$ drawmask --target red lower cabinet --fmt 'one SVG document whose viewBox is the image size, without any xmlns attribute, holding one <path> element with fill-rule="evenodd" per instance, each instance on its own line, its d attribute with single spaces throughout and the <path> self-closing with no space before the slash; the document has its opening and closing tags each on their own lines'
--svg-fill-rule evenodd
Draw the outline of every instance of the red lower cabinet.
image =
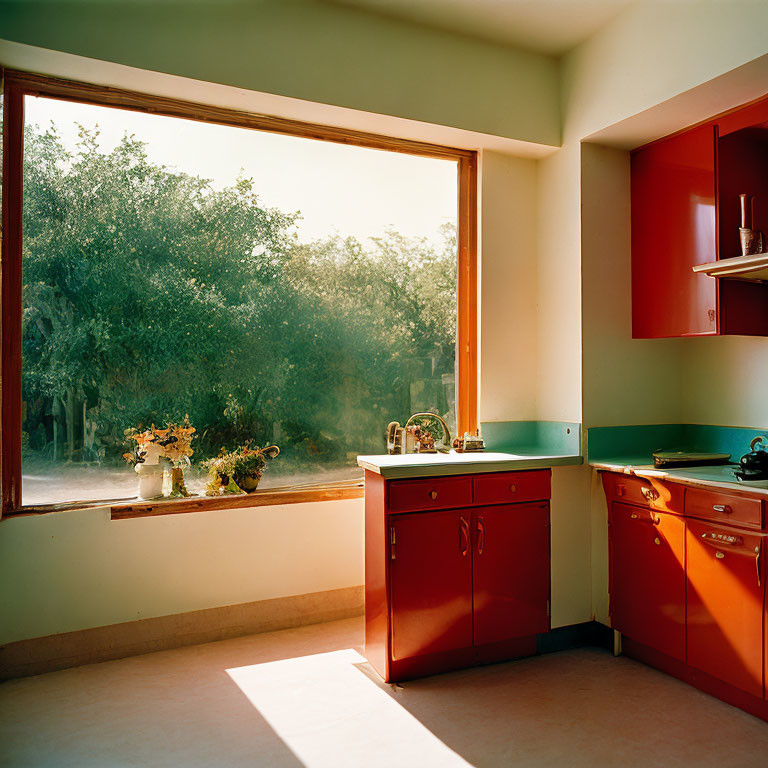
<svg viewBox="0 0 768 768">
<path fill-rule="evenodd" d="M 471 665 L 535 654 L 538 634 L 549 631 L 550 548 L 549 539 L 549 469 L 515 473 L 387 481 L 371 471 L 366 472 L 365 506 L 366 522 L 366 627 L 365 650 L 368 660 L 386 681 L 402 680 Z M 522 503 L 509 503 L 509 496 L 526 500 Z"/>
<path fill-rule="evenodd" d="M 757 697 L 763 697 L 763 663 L 765 652 L 763 635 L 764 613 L 764 598 L 760 560 L 762 537 L 739 529 L 689 519 L 687 535 L 688 664 Z"/>
<path fill-rule="evenodd" d="M 473 560 L 474 642 L 478 645 L 497 643 L 510 639 L 543 633 L 549 630 L 550 556 L 549 504 L 539 503 L 479 508 L 473 512 L 474 545 Z"/>
<path fill-rule="evenodd" d="M 613 501 L 610 511 L 610 612 L 613 627 L 628 637 L 676 659 L 685 659 L 685 523 L 682 517 Z"/>
<path fill-rule="evenodd" d="M 462 512 L 452 511 L 419 513 L 393 516 L 390 522 L 390 574 L 392 617 L 392 657 L 397 660 L 430 653 L 439 653 L 472 646 L 473 635 L 472 588 L 472 560 L 470 548 L 470 524 L 471 510 Z"/>
<path fill-rule="evenodd" d="M 765 677 L 768 670 L 768 604 L 766 596 L 768 541 L 765 497 L 739 489 L 703 488 L 650 478 L 628 478 L 633 483 L 653 484 L 658 493 L 631 493 L 626 474 L 603 473 L 603 482 L 609 506 L 610 576 L 610 609 L 612 626 L 624 636 L 623 650 L 630 656 L 661 669 L 768 722 L 768 700 Z M 661 513 L 653 507 L 665 499 L 666 511 Z"/>
</svg>

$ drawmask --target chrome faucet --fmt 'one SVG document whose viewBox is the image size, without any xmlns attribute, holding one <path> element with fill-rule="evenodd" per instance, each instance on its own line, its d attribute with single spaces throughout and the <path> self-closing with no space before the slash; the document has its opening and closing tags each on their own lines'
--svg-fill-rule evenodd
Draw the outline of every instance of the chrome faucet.
<svg viewBox="0 0 768 768">
<path fill-rule="evenodd" d="M 391 421 L 387 428 L 387 452 L 390 454 L 411 453 L 409 452 L 426 453 L 449 452 L 451 444 L 451 438 L 448 426 L 444 419 L 438 414 L 427 412 L 420 412 L 414 414 L 409 418 L 404 427 L 400 426 L 399 422 Z M 434 448 L 434 440 L 428 432 L 423 437 L 418 427 L 410 426 L 416 418 L 430 418 L 439 422 L 443 431 L 445 448 L 439 449 Z"/>
</svg>

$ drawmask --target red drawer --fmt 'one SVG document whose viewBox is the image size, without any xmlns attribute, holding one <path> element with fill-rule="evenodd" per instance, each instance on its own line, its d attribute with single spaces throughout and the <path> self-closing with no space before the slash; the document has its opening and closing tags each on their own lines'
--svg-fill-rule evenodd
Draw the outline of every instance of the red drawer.
<svg viewBox="0 0 768 768">
<path fill-rule="evenodd" d="M 551 498 L 550 481 L 551 474 L 550 470 L 537 470 L 521 472 L 503 472 L 478 475 L 474 476 L 474 500 L 476 504 L 513 503 L 547 500 Z"/>
<path fill-rule="evenodd" d="M 453 508 L 470 506 L 472 502 L 472 476 L 454 476 L 439 478 L 427 478 L 415 480 L 398 480 L 389 482 L 389 512 L 403 512 Z"/>
<path fill-rule="evenodd" d="M 685 499 L 685 517 L 692 517 L 719 522 L 725 522 L 752 528 L 761 529 L 763 524 L 762 500 L 758 498 L 752 498 L 696 488 L 687 488 Z"/>
<path fill-rule="evenodd" d="M 673 483 L 665 483 L 656 478 L 646 478 L 615 473 L 603 472 L 602 479 L 605 492 L 609 501 L 619 501 L 625 503 L 642 505 L 653 509 L 682 515 L 684 507 L 684 486 Z"/>
</svg>

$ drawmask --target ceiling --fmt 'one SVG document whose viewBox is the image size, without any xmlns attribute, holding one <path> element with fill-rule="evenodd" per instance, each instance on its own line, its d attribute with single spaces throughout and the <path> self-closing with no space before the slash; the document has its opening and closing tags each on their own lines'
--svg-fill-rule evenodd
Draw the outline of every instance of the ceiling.
<svg viewBox="0 0 768 768">
<path fill-rule="evenodd" d="M 637 0 L 333 0 L 336 2 L 437 29 L 465 34 L 497 43 L 514 46 L 554 55 L 563 54 L 589 37 L 624 9 Z"/>
</svg>

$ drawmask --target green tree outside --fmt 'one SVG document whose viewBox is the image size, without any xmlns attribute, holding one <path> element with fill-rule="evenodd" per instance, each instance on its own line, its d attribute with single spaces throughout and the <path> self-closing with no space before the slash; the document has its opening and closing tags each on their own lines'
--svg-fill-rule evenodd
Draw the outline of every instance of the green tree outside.
<svg viewBox="0 0 768 768">
<path fill-rule="evenodd" d="M 125 448 L 124 429 L 190 417 L 199 434 L 195 459 L 202 459 L 247 440 L 281 444 L 282 455 L 269 470 L 286 473 L 353 464 L 357 452 L 382 452 L 385 423 L 428 405 L 449 416 L 456 329 L 456 228 L 444 227 L 441 247 L 391 231 L 364 244 L 353 238 L 334 237 L 301 244 L 294 233 L 298 215 L 262 206 L 254 179 L 244 178 L 225 188 L 150 161 L 143 143 L 128 135 L 109 154 L 99 151 L 96 132 L 82 129 L 76 150 L 68 154 L 55 130 L 28 126 L 25 133 L 23 283 L 23 383 L 25 460 L 117 464 Z"/>
</svg>

